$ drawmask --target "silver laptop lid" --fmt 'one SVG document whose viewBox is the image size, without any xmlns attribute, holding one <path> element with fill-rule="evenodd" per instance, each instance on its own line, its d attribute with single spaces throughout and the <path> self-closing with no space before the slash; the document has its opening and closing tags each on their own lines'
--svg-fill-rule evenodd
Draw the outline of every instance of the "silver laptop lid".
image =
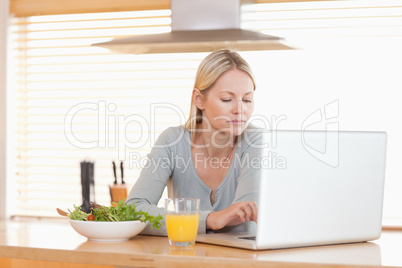
<svg viewBox="0 0 402 268">
<path fill-rule="evenodd" d="M 279 248 L 326 244 L 365 241 L 376 239 L 380 236 L 381 228 L 385 168 L 386 142 L 387 137 L 385 132 L 305 131 L 274 131 L 263 134 L 268 147 L 263 149 L 263 170 L 261 174 L 259 204 L 259 214 L 257 228 L 257 248 Z"/>
</svg>

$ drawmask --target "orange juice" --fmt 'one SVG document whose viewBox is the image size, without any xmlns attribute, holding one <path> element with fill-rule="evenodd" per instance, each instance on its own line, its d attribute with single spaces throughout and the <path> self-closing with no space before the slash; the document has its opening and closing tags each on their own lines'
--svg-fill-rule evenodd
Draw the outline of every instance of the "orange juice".
<svg viewBox="0 0 402 268">
<path fill-rule="evenodd" d="M 189 242 L 195 240 L 198 231 L 199 219 L 199 214 L 169 214 L 168 212 L 165 216 L 168 238 L 173 241 L 178 242 Z"/>
</svg>

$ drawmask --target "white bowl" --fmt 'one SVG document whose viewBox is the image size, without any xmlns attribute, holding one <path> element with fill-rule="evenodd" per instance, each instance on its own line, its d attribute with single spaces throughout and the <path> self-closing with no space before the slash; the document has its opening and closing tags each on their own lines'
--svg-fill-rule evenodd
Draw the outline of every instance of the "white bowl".
<svg viewBox="0 0 402 268">
<path fill-rule="evenodd" d="M 85 221 L 73 220 L 69 219 L 70 224 L 74 230 L 83 236 L 87 237 L 89 240 L 105 242 L 111 242 L 127 240 L 132 237 L 138 234 L 145 228 L 146 225 L 147 224 L 139 221 L 129 221 L 109 222 L 89 221 Z"/>
</svg>

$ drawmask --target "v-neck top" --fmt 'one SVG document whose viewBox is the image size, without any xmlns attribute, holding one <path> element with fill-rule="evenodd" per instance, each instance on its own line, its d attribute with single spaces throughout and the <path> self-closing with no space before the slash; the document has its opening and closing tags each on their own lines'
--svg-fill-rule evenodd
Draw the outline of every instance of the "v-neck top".
<svg viewBox="0 0 402 268">
<path fill-rule="evenodd" d="M 222 210 L 237 202 L 252 201 L 258 202 L 258 188 L 261 160 L 262 129 L 249 125 L 238 138 L 235 152 L 230 166 L 224 179 L 216 189 L 215 203 L 211 204 L 210 197 L 212 190 L 202 180 L 197 173 L 195 166 L 199 164 L 204 165 L 205 163 L 197 159 L 193 160 L 191 145 L 190 132 L 182 126 L 168 128 L 160 134 L 151 151 L 137 181 L 133 187 L 126 201 L 129 205 L 136 202 L 136 208 L 152 215 L 164 214 L 164 208 L 157 206 L 170 177 L 171 178 L 173 192 L 168 194 L 174 198 L 200 198 L 200 217 L 198 233 L 206 233 L 206 219 L 209 213 Z M 224 228 L 220 231 L 230 232 L 235 231 L 252 231 L 255 227 L 255 222 L 246 222 L 237 226 Z M 149 223 L 142 234 L 166 235 L 166 227 L 163 219 L 163 225 L 159 230 L 155 229 L 151 230 Z"/>
<path fill-rule="evenodd" d="M 191 169 L 193 175 L 195 180 L 199 183 L 202 188 L 207 192 L 210 197 L 213 190 L 213 189 L 209 188 L 200 177 L 197 172 L 195 166 L 199 164 L 203 166 L 207 164 L 203 161 L 198 161 L 197 156 L 195 160 L 194 159 L 191 146 L 189 143 L 184 146 L 187 147 L 187 153 L 190 157 L 188 163 L 188 168 Z M 217 205 L 218 193 L 222 188 L 225 184 L 227 179 L 231 177 L 231 175 L 230 175 L 233 170 L 233 166 L 235 166 L 234 161 L 235 157 L 233 157 L 228 170 L 223 180 L 222 181 L 215 190 L 216 190 L 216 194 L 214 203 L 209 205 L 211 205 L 210 208 L 211 209 L 215 211 L 214 208 Z M 190 138 L 191 134 L 189 133 L 188 133 L 186 138 Z M 236 146 L 234 155 L 236 155 L 237 149 L 238 147 Z M 179 188 L 177 187 L 173 186 L 173 190 Z M 214 168 L 216 164 L 220 165 L 219 163 L 215 163 Z"/>
</svg>

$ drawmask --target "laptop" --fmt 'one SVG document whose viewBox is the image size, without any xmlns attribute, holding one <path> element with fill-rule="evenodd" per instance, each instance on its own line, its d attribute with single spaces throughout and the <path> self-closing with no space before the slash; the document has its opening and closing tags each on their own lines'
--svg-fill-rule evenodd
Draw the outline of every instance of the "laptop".
<svg viewBox="0 0 402 268">
<path fill-rule="evenodd" d="M 378 239 L 381 234 L 387 134 L 383 132 L 341 131 L 281 131 L 264 132 L 261 165 L 258 210 L 258 222 L 254 233 L 217 233 L 197 235 L 197 242 L 257 250 L 287 248 L 370 241 Z"/>
</svg>

